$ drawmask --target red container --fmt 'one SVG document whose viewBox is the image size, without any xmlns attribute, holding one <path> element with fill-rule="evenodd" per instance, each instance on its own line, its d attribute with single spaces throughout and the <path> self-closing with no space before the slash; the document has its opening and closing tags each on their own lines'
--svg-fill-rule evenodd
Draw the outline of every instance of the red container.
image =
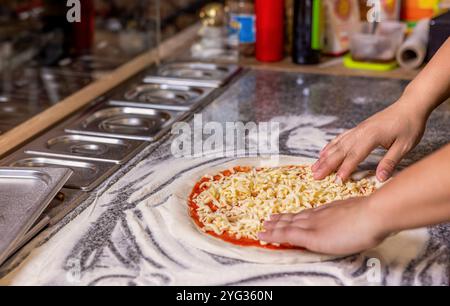
<svg viewBox="0 0 450 306">
<path fill-rule="evenodd" d="M 95 9 L 93 0 L 81 0 L 81 22 L 74 22 L 74 52 L 78 55 L 82 55 L 90 53 L 92 49 L 94 43 L 95 27 Z"/>
<path fill-rule="evenodd" d="M 284 0 L 255 0 L 256 26 L 256 57 L 258 61 L 267 62 L 274 62 L 282 60 L 284 56 Z"/>
</svg>

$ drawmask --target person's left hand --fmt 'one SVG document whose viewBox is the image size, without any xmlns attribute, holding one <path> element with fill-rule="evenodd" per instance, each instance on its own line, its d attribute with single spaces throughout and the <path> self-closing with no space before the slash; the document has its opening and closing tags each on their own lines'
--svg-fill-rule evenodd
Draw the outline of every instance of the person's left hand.
<svg viewBox="0 0 450 306">
<path fill-rule="evenodd" d="M 297 214 L 285 214 L 273 215 L 270 220 L 264 223 L 265 231 L 259 234 L 259 239 L 265 242 L 285 244 L 302 247 L 314 252 L 337 255 L 347 255 L 352 254 L 375 247 L 387 237 L 388 233 L 383 233 L 382 224 L 375 212 L 371 212 L 370 197 L 360 197 L 336 202 L 313 209 L 306 210 Z"/>
</svg>

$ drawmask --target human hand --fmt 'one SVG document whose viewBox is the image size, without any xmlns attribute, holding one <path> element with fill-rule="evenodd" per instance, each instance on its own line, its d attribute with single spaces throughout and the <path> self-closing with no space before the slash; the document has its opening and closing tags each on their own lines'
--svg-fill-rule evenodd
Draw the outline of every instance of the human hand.
<svg viewBox="0 0 450 306">
<path fill-rule="evenodd" d="M 407 153 L 417 145 L 423 135 L 425 128 L 427 116 L 412 108 L 407 102 L 399 100 L 398 102 L 369 118 L 354 128 L 338 136 L 332 141 L 320 152 L 319 159 L 312 167 L 315 179 L 320 180 L 337 170 L 337 174 L 344 182 L 362 161 L 376 148 L 380 146 L 388 150 L 386 154 L 379 164 L 377 168 L 376 174 L 379 181 L 383 182 L 390 178 L 394 171 L 396 166 Z"/>
<path fill-rule="evenodd" d="M 379 244 L 387 237 L 388 233 L 384 233 L 382 227 L 382 223 L 377 216 L 371 209 L 369 201 L 369 197 L 361 197 L 336 202 L 313 209 L 306 210 L 297 214 L 285 214 L 273 215 L 270 220 L 264 223 L 265 232 L 262 232 L 258 235 L 260 240 L 271 243 L 287 243 L 295 246 L 304 247 L 309 250 L 320 253 L 338 255 L 348 255 L 372 248 Z"/>
</svg>

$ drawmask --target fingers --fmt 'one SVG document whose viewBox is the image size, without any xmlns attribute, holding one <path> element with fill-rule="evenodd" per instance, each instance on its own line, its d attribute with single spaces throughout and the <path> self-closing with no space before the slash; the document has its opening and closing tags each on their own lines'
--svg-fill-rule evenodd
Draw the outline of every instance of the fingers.
<svg viewBox="0 0 450 306">
<path fill-rule="evenodd" d="M 275 214 L 270 217 L 270 221 L 290 221 L 294 218 L 295 214 L 291 213 L 288 213 L 284 214 Z"/>
<path fill-rule="evenodd" d="M 285 227 L 291 224 L 291 221 L 265 221 L 264 224 L 264 229 L 267 230 L 272 230 L 278 228 Z"/>
<path fill-rule="evenodd" d="M 331 147 L 337 143 L 345 136 L 352 131 L 350 130 L 347 131 L 341 134 L 336 137 L 323 148 L 319 154 L 319 157 L 321 157 L 326 154 L 326 153 Z"/>
<path fill-rule="evenodd" d="M 273 229 L 290 226 L 294 226 L 306 228 L 308 227 L 308 223 L 307 225 L 306 222 L 298 222 L 301 220 L 307 220 L 310 215 L 310 214 L 313 210 L 311 209 L 309 210 L 304 210 L 306 211 L 301 213 L 295 214 L 290 214 L 274 215 L 269 221 L 265 221 L 264 223 L 264 227 L 266 230 Z"/>
<path fill-rule="evenodd" d="M 296 246 L 307 247 L 310 240 L 311 233 L 307 230 L 292 226 L 285 226 L 287 227 L 276 228 L 272 230 L 269 229 L 265 232 L 261 232 L 258 236 L 260 240 L 270 243 L 288 243 Z"/>
<path fill-rule="evenodd" d="M 314 209 L 305 209 L 298 213 L 293 213 L 275 214 L 270 216 L 270 221 L 292 221 L 299 217 L 304 216 L 313 210 Z"/>
<path fill-rule="evenodd" d="M 314 247 L 315 236 L 318 223 L 316 218 L 322 211 L 333 207 L 337 205 L 341 205 L 341 201 L 337 201 L 330 204 L 321 206 L 313 209 L 308 209 L 296 214 L 287 214 L 275 215 L 271 220 L 264 223 L 264 231 L 258 234 L 259 239 L 268 243 L 280 243 L 278 244 L 288 243 L 292 245 L 308 248 Z"/>
<path fill-rule="evenodd" d="M 337 170 L 338 177 L 343 181 L 347 180 L 360 163 L 365 160 L 365 159 L 377 145 L 376 137 L 368 137 L 371 133 L 360 127 L 350 130 L 339 136 L 328 145 L 324 149 L 320 154 L 320 158 L 312 168 L 315 179 L 320 180 L 324 178 L 328 175 Z"/>
<path fill-rule="evenodd" d="M 324 154 L 322 158 L 319 159 L 318 164 L 315 168 L 315 170 L 313 169 L 313 173 L 314 179 L 319 180 L 323 179 L 337 169 L 341 164 L 345 157 L 346 152 L 341 143 L 342 142 L 338 142 L 338 143 L 328 150 L 326 154 Z"/>
<path fill-rule="evenodd" d="M 337 143 L 340 139 L 341 137 L 342 139 L 342 135 L 340 135 L 334 139 L 327 144 L 319 153 L 319 157 L 321 157 L 325 155 L 329 149 Z"/>
<path fill-rule="evenodd" d="M 338 143 L 349 131 L 339 135 L 336 137 L 331 141 L 320 151 L 319 155 L 319 159 L 312 167 L 313 172 L 316 172 L 320 164 L 321 159 L 328 153 L 328 150 Z"/>
<path fill-rule="evenodd" d="M 294 215 L 288 219 L 283 219 L 273 220 L 273 219 L 264 222 L 264 228 L 267 229 L 273 229 L 287 226 L 294 225 L 298 227 L 307 228 L 309 227 L 309 222 L 306 222 L 310 215 L 313 211 L 312 209 L 309 211 L 304 212 L 306 213 L 301 213 Z M 301 222 L 304 220 L 305 222 Z"/>
<path fill-rule="evenodd" d="M 358 148 L 353 149 L 347 153 L 337 173 L 338 177 L 343 181 L 346 181 L 351 175 L 360 163 L 365 160 L 370 153 L 375 149 L 376 145 L 373 143 L 368 143 Z"/>
<path fill-rule="evenodd" d="M 405 145 L 403 145 L 397 140 L 391 147 L 379 164 L 377 168 L 376 174 L 378 181 L 384 182 L 390 178 L 395 170 L 397 165 L 406 153 L 408 151 L 408 147 Z"/>
</svg>

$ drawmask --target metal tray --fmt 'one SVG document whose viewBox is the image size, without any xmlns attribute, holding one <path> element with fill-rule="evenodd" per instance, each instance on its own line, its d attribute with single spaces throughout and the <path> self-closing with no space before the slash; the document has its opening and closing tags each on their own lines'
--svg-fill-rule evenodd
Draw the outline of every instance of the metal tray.
<svg viewBox="0 0 450 306">
<path fill-rule="evenodd" d="M 51 202 L 44 211 L 39 218 L 21 239 L 14 245 L 14 249 L 9 254 L 13 254 L 16 252 L 46 228 L 54 225 L 61 221 L 65 216 L 71 212 L 85 200 L 86 200 L 89 194 L 82 191 L 63 188 Z"/>
<path fill-rule="evenodd" d="M 16 244 L 14 244 L 14 248 L 8 253 L 11 255 L 15 253 L 31 240 L 48 226 L 49 226 L 50 222 L 50 217 L 46 215 L 42 215 L 36 222 L 28 231 L 25 235 L 20 238 Z"/>
<path fill-rule="evenodd" d="M 0 264 L 15 250 L 28 231 L 69 178 L 72 172 L 68 169 L 57 169 L 41 168 L 37 169 L 21 168 L 0 168 L 0 254 Z"/>
<path fill-rule="evenodd" d="M 104 162 L 119 164 L 123 164 L 133 157 L 138 150 L 142 147 L 143 142 L 134 140 L 128 140 L 113 138 L 100 137 L 72 134 L 67 134 L 61 131 L 53 131 L 34 141 L 25 147 L 24 152 L 31 155 L 37 155 L 53 157 L 57 157 Z"/>
<path fill-rule="evenodd" d="M 70 159 L 39 156 L 35 156 L 19 152 L 4 160 L 1 164 L 10 167 L 34 167 L 57 168 L 70 168 L 74 173 L 65 185 L 66 188 L 77 189 L 85 191 L 90 191 L 95 188 L 119 168 L 119 165 L 93 161 L 83 161 Z"/>
<path fill-rule="evenodd" d="M 201 103 L 213 90 L 210 88 L 194 86 L 176 85 L 153 83 L 134 85 L 133 88 L 125 93 L 114 96 L 110 102 L 111 105 L 127 106 L 144 107 L 148 107 L 160 109 L 168 109 L 182 111 L 188 111 L 193 109 Z"/>
<path fill-rule="evenodd" d="M 217 88 L 223 85 L 234 75 L 240 70 L 240 67 L 236 65 L 230 65 L 210 63 L 200 62 L 174 62 L 165 64 L 158 68 L 157 72 L 144 78 L 144 83 L 158 83 L 174 85 L 197 86 Z"/>
<path fill-rule="evenodd" d="M 120 107 L 107 104 L 98 109 L 94 113 L 89 112 L 77 122 L 67 127 L 65 132 L 72 133 L 105 137 L 114 137 L 126 139 L 131 139 L 147 141 L 156 141 L 169 130 L 173 123 L 184 117 L 185 113 L 172 110 L 162 110 L 150 108 L 126 107 Z"/>
</svg>

